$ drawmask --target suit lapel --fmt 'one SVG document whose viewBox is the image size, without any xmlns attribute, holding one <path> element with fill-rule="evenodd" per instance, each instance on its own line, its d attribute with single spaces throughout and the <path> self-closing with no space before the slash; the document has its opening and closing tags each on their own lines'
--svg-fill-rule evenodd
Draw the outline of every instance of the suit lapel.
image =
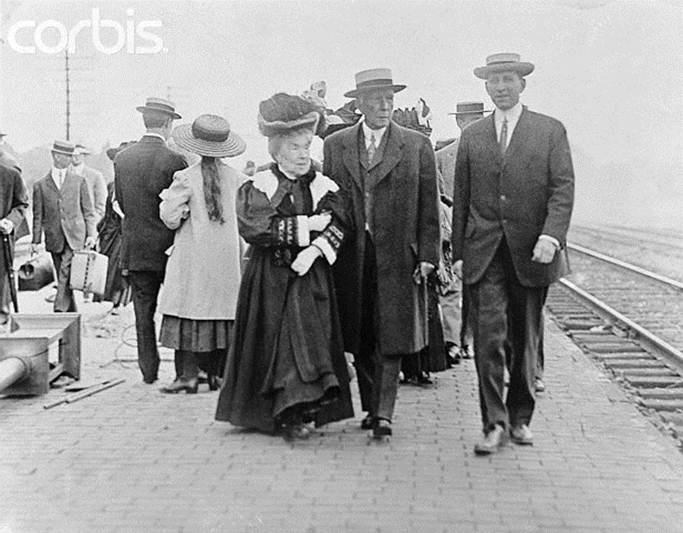
<svg viewBox="0 0 683 533">
<path fill-rule="evenodd" d="M 525 145 L 526 138 L 530 132 L 529 123 L 529 118 L 526 106 L 524 106 L 521 114 L 516 125 L 506 151 L 505 154 L 505 159 L 513 157 L 515 153 L 520 147 Z"/>
<path fill-rule="evenodd" d="M 359 156 L 360 156 L 359 148 L 360 132 L 361 125 L 360 122 L 349 129 L 348 134 L 345 139 L 343 155 L 343 162 L 349 172 L 352 176 L 356 184 L 362 192 L 363 188 L 363 184 L 361 178 Z"/>
<path fill-rule="evenodd" d="M 391 121 L 385 134 L 386 138 L 386 142 L 381 159 L 378 164 L 371 168 L 370 173 L 374 186 L 387 176 L 392 169 L 399 163 L 402 157 L 403 135 L 396 125 Z"/>
<path fill-rule="evenodd" d="M 495 124 L 494 113 L 491 113 L 491 115 L 485 119 L 483 119 L 487 121 L 486 136 L 486 141 L 490 149 L 493 154 L 497 162 L 504 158 L 500 152 L 500 147 L 497 136 Z"/>
<path fill-rule="evenodd" d="M 59 195 L 59 190 L 53 179 L 51 171 L 49 171 L 46 176 L 45 178 L 45 182 L 46 186 L 47 187 L 52 190 L 55 194 Z"/>
</svg>

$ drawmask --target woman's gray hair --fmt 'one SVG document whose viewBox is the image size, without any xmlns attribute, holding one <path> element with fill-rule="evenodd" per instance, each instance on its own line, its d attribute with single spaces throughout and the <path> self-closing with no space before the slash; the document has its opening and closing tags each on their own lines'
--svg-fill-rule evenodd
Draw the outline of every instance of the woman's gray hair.
<svg viewBox="0 0 683 533">
<path fill-rule="evenodd" d="M 277 162 L 276 155 L 280 152 L 283 142 L 288 138 L 303 132 L 307 132 L 314 135 L 314 132 L 310 126 L 303 126 L 302 127 L 296 128 L 282 132 L 268 138 L 268 151 L 273 161 Z"/>
</svg>

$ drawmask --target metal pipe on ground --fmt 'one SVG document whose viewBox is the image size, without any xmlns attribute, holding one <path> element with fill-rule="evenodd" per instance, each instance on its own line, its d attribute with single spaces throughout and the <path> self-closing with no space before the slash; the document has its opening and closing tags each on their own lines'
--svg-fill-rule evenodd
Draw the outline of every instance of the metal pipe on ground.
<svg viewBox="0 0 683 533">
<path fill-rule="evenodd" d="M 6 388 L 23 379 L 29 376 L 30 370 L 29 366 L 25 361 L 18 357 L 10 357 L 6 359 L 0 360 L 0 394 Z"/>
</svg>

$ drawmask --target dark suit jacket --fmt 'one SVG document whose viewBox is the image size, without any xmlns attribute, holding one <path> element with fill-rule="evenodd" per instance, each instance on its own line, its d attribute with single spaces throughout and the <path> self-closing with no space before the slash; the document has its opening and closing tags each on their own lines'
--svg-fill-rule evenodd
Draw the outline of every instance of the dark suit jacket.
<svg viewBox="0 0 683 533">
<path fill-rule="evenodd" d="M 29 204 L 27 190 L 19 172 L 15 169 L 0 165 L 0 218 L 6 218 L 12 222 L 14 226 L 14 231 L 13 240 L 18 239 L 29 234 L 28 224 L 26 220 L 26 212 Z"/>
<path fill-rule="evenodd" d="M 381 352 L 386 355 L 414 353 L 425 346 L 420 293 L 412 278 L 412 274 L 419 260 L 437 265 L 439 258 L 439 220 L 436 169 L 433 149 L 427 137 L 391 122 L 381 143 L 382 157 L 365 171 L 361 167 L 365 152 L 361 123 L 335 133 L 325 139 L 323 173 L 336 181 L 350 200 L 352 211 L 355 234 L 345 240 L 334 268 L 346 350 L 357 354 L 359 350 L 362 309 L 362 284 L 365 247 L 365 195 L 371 187 L 372 201 L 371 225 L 376 252 L 378 285 L 379 341 Z"/>
<path fill-rule="evenodd" d="M 122 257 L 122 267 L 132 271 L 164 271 L 167 258 L 165 252 L 173 243 L 174 231 L 168 229 L 161 220 L 159 215 L 160 193 L 171 185 L 174 173 L 187 167 L 185 160 L 181 155 L 169 149 L 161 139 L 151 136 L 143 136 L 140 142 L 134 144 L 118 153 L 114 161 L 115 175 L 115 194 L 124 216 L 122 227 L 123 246 Z"/>
<path fill-rule="evenodd" d="M 63 250 L 65 241 L 74 250 L 79 250 L 83 248 L 87 237 L 96 235 L 96 227 L 97 219 L 91 199 L 87 183 L 83 177 L 67 170 L 64 182 L 59 190 L 55 184 L 50 172 L 33 185 L 33 243 L 39 244 L 44 230 L 46 251 L 58 253 Z"/>
<path fill-rule="evenodd" d="M 556 119 L 530 111 L 524 107 L 503 159 L 499 151 L 493 115 L 470 125 L 462 132 L 456 161 L 453 215 L 453 242 L 454 260 L 463 259 L 464 281 L 468 284 L 476 283 L 482 276 L 504 235 L 509 247 L 517 276 L 521 284 L 528 287 L 545 287 L 566 273 L 565 254 L 559 251 L 549 265 L 531 261 L 533 249 L 540 234 L 552 235 L 564 248 L 573 205 L 574 191 L 574 175 L 570 151 L 565 129 Z"/>
</svg>

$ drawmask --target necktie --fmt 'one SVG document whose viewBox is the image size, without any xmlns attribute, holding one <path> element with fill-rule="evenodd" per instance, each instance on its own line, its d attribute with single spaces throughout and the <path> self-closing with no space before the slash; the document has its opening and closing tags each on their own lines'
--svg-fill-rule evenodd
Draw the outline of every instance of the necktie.
<svg viewBox="0 0 683 533">
<path fill-rule="evenodd" d="M 505 154 L 507 146 L 508 124 L 507 118 L 504 118 L 502 125 L 499 144 L 500 148 L 501 155 Z"/>
<path fill-rule="evenodd" d="M 373 160 L 377 149 L 376 144 L 374 133 L 371 133 L 370 142 L 370 143 L 367 149 L 368 163 L 369 164 L 371 164 Z"/>
<path fill-rule="evenodd" d="M 61 189 L 63 181 L 62 171 L 63 170 L 59 169 L 56 171 L 56 175 L 57 181 L 56 179 L 58 189 Z"/>
</svg>

